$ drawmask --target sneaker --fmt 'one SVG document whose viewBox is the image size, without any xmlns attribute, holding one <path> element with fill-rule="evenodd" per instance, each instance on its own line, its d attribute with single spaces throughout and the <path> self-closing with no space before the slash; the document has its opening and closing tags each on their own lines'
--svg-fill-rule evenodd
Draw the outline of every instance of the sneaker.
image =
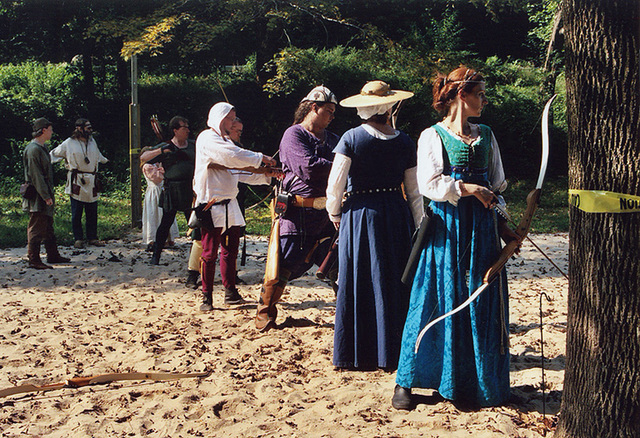
<svg viewBox="0 0 640 438">
<path fill-rule="evenodd" d="M 203 312 L 209 312 L 213 310 L 212 301 L 212 294 L 207 294 L 203 293 L 203 301 L 201 305 L 200 306 L 200 311 Z"/>
<path fill-rule="evenodd" d="M 234 305 L 243 304 L 246 302 L 245 301 L 241 296 L 237 290 L 238 289 L 225 289 L 225 297 L 224 301 L 226 305 Z"/>
<path fill-rule="evenodd" d="M 88 241 L 88 244 L 92 246 L 101 247 L 105 246 L 105 242 L 100 240 L 94 239 Z"/>
<path fill-rule="evenodd" d="M 210 303 L 205 302 L 200 305 L 200 311 L 203 312 L 209 312 L 213 310 L 213 307 L 211 303 Z"/>
<path fill-rule="evenodd" d="M 83 240 L 76 240 L 74 243 L 74 248 L 80 249 L 84 249 L 85 248 L 85 244 Z"/>
</svg>

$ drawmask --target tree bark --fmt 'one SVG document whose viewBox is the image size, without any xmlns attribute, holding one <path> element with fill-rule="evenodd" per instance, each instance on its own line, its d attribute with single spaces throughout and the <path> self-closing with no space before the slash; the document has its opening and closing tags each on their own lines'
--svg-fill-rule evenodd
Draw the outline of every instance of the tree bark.
<svg viewBox="0 0 640 438">
<path fill-rule="evenodd" d="M 570 215 L 570 271 L 565 382 L 559 424 L 554 437 L 602 438 L 607 437 L 640 437 L 640 213 L 588 213 L 571 206 Z M 640 155 L 639 7 L 637 0 L 564 0 L 563 10 L 567 88 L 567 112 L 569 128 L 569 188 L 587 190 L 605 190 L 640 196 Z"/>
</svg>

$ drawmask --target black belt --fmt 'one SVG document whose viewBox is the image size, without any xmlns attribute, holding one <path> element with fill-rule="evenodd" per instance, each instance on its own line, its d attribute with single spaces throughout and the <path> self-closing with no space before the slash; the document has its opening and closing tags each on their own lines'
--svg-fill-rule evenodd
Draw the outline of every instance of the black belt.
<svg viewBox="0 0 640 438">
<path fill-rule="evenodd" d="M 376 194 L 381 193 L 400 192 L 402 191 L 401 187 L 395 187 L 391 188 L 376 188 L 360 190 L 355 190 L 345 193 L 344 198 L 347 199 L 352 196 L 360 194 Z"/>
<path fill-rule="evenodd" d="M 463 167 L 464 166 L 451 166 L 451 171 L 462 173 L 475 175 L 479 174 L 483 174 L 487 172 L 489 168 L 471 168 L 467 166 Z"/>
</svg>

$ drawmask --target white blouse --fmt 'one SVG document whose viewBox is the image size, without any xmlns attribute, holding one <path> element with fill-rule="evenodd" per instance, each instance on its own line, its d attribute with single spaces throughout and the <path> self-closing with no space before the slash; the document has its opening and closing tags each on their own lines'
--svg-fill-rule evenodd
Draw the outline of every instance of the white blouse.
<svg viewBox="0 0 640 438">
<path fill-rule="evenodd" d="M 426 197 L 437 202 L 446 201 L 456 206 L 461 196 L 461 181 L 444 174 L 443 144 L 435 128 L 430 127 L 422 132 L 418 141 L 417 177 L 419 192 Z M 491 191 L 503 192 L 507 187 L 507 182 L 505 178 L 500 152 L 497 141 L 492 132 L 491 145 L 492 154 L 489 161 L 488 176 Z M 479 133 L 479 125 L 471 124 L 472 133 Z M 444 128 L 455 137 L 460 138 L 440 122 L 439 125 Z M 479 137 L 476 141 L 480 141 Z"/>
</svg>

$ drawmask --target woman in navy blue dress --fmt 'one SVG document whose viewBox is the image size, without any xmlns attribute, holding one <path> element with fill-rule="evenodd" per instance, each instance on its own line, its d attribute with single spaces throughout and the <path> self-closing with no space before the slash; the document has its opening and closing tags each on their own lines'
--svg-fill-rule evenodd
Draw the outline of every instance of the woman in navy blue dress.
<svg viewBox="0 0 640 438">
<path fill-rule="evenodd" d="M 446 399 L 474 406 L 493 406 L 502 404 L 509 399 L 509 364 L 508 295 L 505 271 L 468 307 L 435 325 L 423 336 L 417 355 L 414 350 L 419 333 L 426 324 L 460 305 L 481 286 L 485 274 L 501 252 L 500 237 L 508 241 L 516 237 L 492 207 L 501 200 L 498 194 L 507 188 L 497 141 L 488 126 L 468 122 L 468 117 L 479 117 L 486 102 L 484 78 L 477 72 L 462 66 L 447 75 L 437 78 L 433 88 L 434 106 L 444 117 L 442 121 L 424 131 L 418 142 L 418 182 L 420 193 L 431 200 L 433 228 L 421 255 L 411 292 L 411 301 L 403 336 L 402 347 L 396 380 L 397 386 L 391 403 L 398 409 L 412 409 L 411 387 L 435 389 Z"/>
<path fill-rule="evenodd" d="M 327 192 L 327 210 L 339 233 L 339 270 L 336 308 L 333 364 L 339 368 L 371 370 L 378 368 L 394 370 L 397 365 L 403 326 L 409 303 L 409 290 L 400 281 L 410 250 L 412 232 L 423 214 L 423 201 L 417 190 L 416 173 L 416 148 L 414 142 L 405 134 L 393 128 L 389 122 L 394 104 L 413 95 L 409 92 L 393 90 L 383 81 L 372 81 L 365 85 L 360 94 L 340 101 L 341 106 L 358 108 L 358 114 L 366 122 L 343 135 L 336 149 Z"/>
</svg>

